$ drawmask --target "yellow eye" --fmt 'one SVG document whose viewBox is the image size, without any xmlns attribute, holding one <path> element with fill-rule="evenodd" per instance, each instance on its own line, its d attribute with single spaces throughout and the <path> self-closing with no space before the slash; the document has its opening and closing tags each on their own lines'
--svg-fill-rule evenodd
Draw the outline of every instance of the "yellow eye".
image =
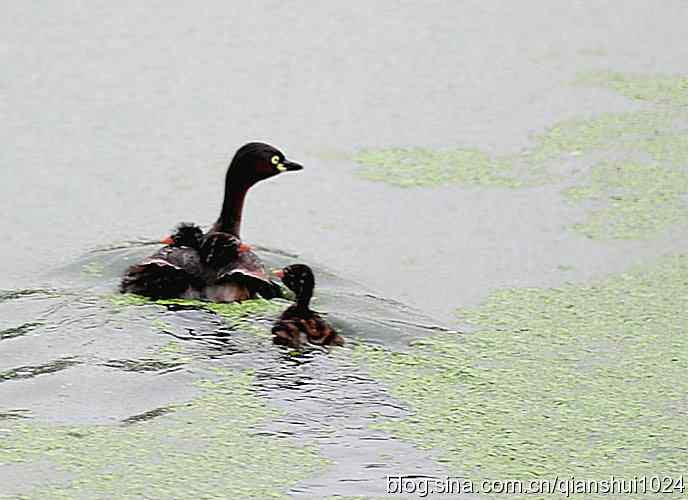
<svg viewBox="0 0 688 500">
<path fill-rule="evenodd" d="M 280 159 L 278 155 L 274 155 L 271 159 L 271 162 L 273 165 L 277 165 L 280 161 Z"/>
</svg>

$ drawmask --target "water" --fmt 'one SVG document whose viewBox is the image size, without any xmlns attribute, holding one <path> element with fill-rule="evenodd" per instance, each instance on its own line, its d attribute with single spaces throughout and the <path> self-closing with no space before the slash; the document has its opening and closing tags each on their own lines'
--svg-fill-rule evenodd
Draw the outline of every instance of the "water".
<svg viewBox="0 0 688 500">
<path fill-rule="evenodd" d="M 413 411 L 351 358 L 357 342 L 406 352 L 412 339 L 465 329 L 454 310 L 476 306 L 498 288 L 548 287 L 603 278 L 686 247 L 688 232 L 682 224 L 651 238 L 592 240 L 569 228 L 586 216 L 588 205 L 572 204 L 560 195 L 571 179 L 519 189 L 458 185 L 404 189 L 360 177 L 350 156 L 359 150 L 401 146 L 477 148 L 493 155 L 517 154 L 537 144 L 537 134 L 564 120 L 646 109 L 647 103 L 605 89 L 571 84 L 581 72 L 608 70 L 629 74 L 685 74 L 688 49 L 683 41 L 688 12 L 683 2 L 567 2 L 531 2 L 350 2 L 336 6 L 263 1 L 241 6 L 212 1 L 200 7 L 181 3 L 7 5 L 0 21 L 0 130 L 7 143 L 0 153 L 0 203 L 3 231 L 0 317 L 0 409 L 8 421 L 91 426 L 166 421 L 166 409 L 200 396 L 197 381 L 216 378 L 215 369 L 253 370 L 257 397 L 285 413 L 254 426 L 275 443 L 290 438 L 319 445 L 319 455 L 332 461 L 273 488 L 297 496 L 358 495 L 383 496 L 385 475 L 401 472 L 452 473 L 434 453 L 367 425 L 381 416 L 400 419 Z M 243 239 L 257 246 L 270 267 L 303 261 L 315 267 L 319 286 L 317 308 L 328 312 L 351 346 L 328 353 L 316 350 L 298 358 L 274 348 L 260 332 L 278 313 L 276 308 L 251 320 L 253 334 L 228 326 L 224 319 L 205 310 L 112 304 L 118 277 L 127 264 L 155 249 L 150 244 L 181 220 L 211 224 L 220 209 L 225 168 L 237 146 L 254 139 L 275 144 L 306 169 L 256 185 L 247 197 Z M 69 477 L 47 461 L 0 466 L 8 496 Z M 13 479 L 21 466 L 26 481 Z"/>
</svg>

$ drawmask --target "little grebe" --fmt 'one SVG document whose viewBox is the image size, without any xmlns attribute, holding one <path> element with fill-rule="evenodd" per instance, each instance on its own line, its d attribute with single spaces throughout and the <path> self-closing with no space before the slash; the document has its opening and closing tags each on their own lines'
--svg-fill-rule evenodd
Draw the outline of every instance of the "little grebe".
<svg viewBox="0 0 688 500">
<path fill-rule="evenodd" d="M 173 263 L 158 253 L 129 268 L 122 280 L 121 291 L 137 293 L 152 297 L 182 297 L 189 296 L 189 292 L 185 287 L 182 291 L 183 280 L 157 280 L 155 275 L 142 280 L 142 271 L 146 276 L 154 259 L 158 266 L 165 266 L 169 264 L 189 276 L 199 277 L 203 283 L 193 283 L 193 290 L 207 288 L 207 299 L 224 302 L 239 301 L 254 297 L 259 294 L 266 298 L 271 298 L 279 295 L 279 288 L 269 278 L 261 259 L 250 249 L 226 255 L 227 262 L 216 274 L 198 269 L 201 258 L 199 254 L 201 242 L 192 246 L 185 246 L 191 250 L 185 254 L 188 258 Z M 246 194 L 251 186 L 259 182 L 284 172 L 302 170 L 302 166 L 286 159 L 282 152 L 267 144 L 254 142 L 242 146 L 235 154 L 227 170 L 225 181 L 225 191 L 222 209 L 219 217 L 206 237 L 214 233 L 225 233 L 239 239 L 243 208 Z M 201 264 L 208 265 L 217 264 L 217 252 L 221 245 L 208 254 L 211 262 Z M 171 245 L 161 250 L 163 253 Z"/>
<path fill-rule="evenodd" d="M 276 273 L 282 280 L 286 287 L 293 291 L 296 296 L 296 303 L 285 310 L 276 324 L 272 327 L 273 340 L 275 344 L 299 348 L 306 342 L 321 345 L 336 345 L 340 346 L 344 344 L 344 340 L 318 313 L 311 310 L 309 306 L 315 284 L 314 276 L 311 268 L 303 264 L 293 264 Z"/>
<path fill-rule="evenodd" d="M 203 237 L 202 230 L 194 224 L 182 223 L 177 227 L 175 232 L 161 241 L 167 245 L 154 254 L 148 257 L 139 263 L 129 267 L 121 282 L 120 289 L 121 293 L 135 293 L 148 296 L 152 298 L 196 297 L 202 285 L 202 276 L 203 272 L 199 252 Z"/>
</svg>

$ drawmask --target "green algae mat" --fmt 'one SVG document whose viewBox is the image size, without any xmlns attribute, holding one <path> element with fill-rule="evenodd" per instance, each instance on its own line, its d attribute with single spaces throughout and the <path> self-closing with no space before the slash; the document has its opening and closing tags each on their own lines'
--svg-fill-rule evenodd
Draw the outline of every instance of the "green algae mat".
<svg viewBox="0 0 688 500">
<path fill-rule="evenodd" d="M 675 225 L 688 223 L 686 200 L 688 189 L 688 172 L 676 169 L 669 169 L 657 164 L 644 164 L 629 162 L 605 162 L 594 165 L 590 172 L 590 178 L 587 184 L 570 188 L 563 194 L 572 201 L 588 200 L 599 205 L 589 211 L 587 221 L 572 226 L 577 230 L 592 238 L 601 238 L 610 237 L 624 239 L 636 239 L 659 234 Z"/>
<path fill-rule="evenodd" d="M 653 265 L 639 268 L 590 285 L 569 285 L 552 289 L 513 289 L 494 293 L 478 308 L 457 312 L 477 330 L 460 337 L 444 335 L 417 341 L 408 353 L 392 352 L 379 347 L 358 346 L 355 357 L 368 368 L 369 373 L 389 386 L 392 395 L 410 407 L 413 415 L 401 420 L 380 420 L 375 426 L 439 454 L 438 459 L 454 473 L 476 480 L 480 479 L 577 477 L 591 479 L 659 474 L 678 476 L 686 473 L 688 424 L 686 417 L 688 386 L 688 256 L 668 256 Z"/>
<path fill-rule="evenodd" d="M 369 417 L 393 438 L 413 443 L 453 474 L 473 479 L 542 479 L 573 476 L 589 480 L 659 474 L 677 477 L 686 472 L 688 368 L 688 256 L 674 255 L 591 284 L 569 284 L 553 289 L 513 289 L 495 292 L 478 308 L 457 311 L 459 317 L 475 329 L 466 335 L 438 334 L 414 341 L 403 353 L 362 342 L 330 353 L 334 368 L 346 370 L 352 359 L 411 413 L 403 418 Z M 20 408 L 0 411 L 0 465 L 34 477 L 13 498 L 282 498 L 301 481 L 327 470 L 329 465 L 318 448 L 297 438 L 260 431 L 282 415 L 261 392 L 254 370 L 241 367 L 211 371 L 200 355 L 187 352 L 188 343 L 173 341 L 147 350 L 140 359 L 107 359 L 101 365 L 129 372 L 159 373 L 182 366 L 205 375 L 193 385 L 197 395 L 111 424 L 53 424 L 36 420 Z M 496 157 L 482 151 L 465 148 L 399 148 L 357 153 L 360 176 L 408 188 L 455 184 L 514 190 L 563 182 L 561 196 L 571 204 L 584 204 L 587 213 L 572 229 L 590 238 L 632 239 L 656 237 L 688 221 L 685 195 L 688 190 L 688 78 L 672 76 L 649 76 L 601 72 L 582 75 L 574 84 L 607 88 L 643 105 L 643 110 L 561 121 L 534 138 L 533 146 L 522 154 Z M 105 299 L 112 315 L 137 307 L 151 331 L 174 334 L 178 328 L 165 312 L 169 307 L 199 309 L 221 317 L 227 327 L 247 333 L 249 348 L 270 339 L 265 320 L 285 308 L 286 301 L 250 301 L 240 304 L 212 304 L 196 301 L 150 301 L 140 296 L 119 295 Z M 89 362 L 80 356 L 0 371 L 1 383 L 54 374 Z M 43 319 L 0 330 L 0 340 L 19 339 L 45 327 Z M 82 269 L 85 276 L 101 277 L 106 269 L 96 263 Z M 582 170 L 556 168 L 569 161 L 586 163 Z"/>
<path fill-rule="evenodd" d="M 154 305 L 166 307 L 173 306 L 192 309 L 206 310 L 222 317 L 229 327 L 242 329 L 265 335 L 269 333 L 265 329 L 257 328 L 255 324 L 255 320 L 265 315 L 276 315 L 288 306 L 289 302 L 280 299 L 266 300 L 261 298 L 249 300 L 238 303 L 215 303 L 192 299 L 167 299 L 151 300 L 144 296 L 133 294 L 117 294 L 109 297 L 112 306 L 116 308 L 123 308 L 129 306 L 135 306 Z M 170 326 L 156 317 L 153 321 L 153 326 L 159 330 L 164 331 Z"/>
<path fill-rule="evenodd" d="M 214 377 L 198 382 L 200 395 L 192 400 L 165 408 L 119 425 L 51 425 L 17 420 L 4 422 L 0 444 L 0 464 L 8 465 L 35 462 L 47 462 L 70 478 L 39 486 L 22 494 L 18 498 L 265 498 L 286 498 L 284 492 L 297 481 L 323 467 L 324 463 L 317 450 L 309 445 L 257 435 L 256 426 L 268 419 L 276 417 L 280 412 L 270 408 L 256 395 L 251 371 L 218 371 Z"/>
<path fill-rule="evenodd" d="M 559 182 L 574 182 L 574 186 L 563 190 L 564 197 L 572 203 L 592 204 L 586 220 L 576 224 L 572 228 L 591 238 L 632 239 L 653 237 L 674 225 L 688 223 L 688 209 L 685 196 L 688 180 L 688 77 L 664 75 L 638 75 L 609 72 L 580 74 L 574 85 L 607 88 L 645 105 L 646 109 L 633 112 L 606 113 L 590 118 L 565 120 L 536 135 L 532 147 L 518 154 L 494 157 L 483 151 L 458 147 L 435 149 L 418 147 L 360 151 L 353 155 L 360 177 L 400 187 L 427 187 L 450 184 L 479 186 L 495 188 L 522 188 Z M 573 160 L 587 162 L 586 173 L 562 172 L 562 166 Z"/>
<path fill-rule="evenodd" d="M 307 440 L 261 432 L 261 426 L 270 424 L 283 415 L 259 391 L 252 368 L 214 368 L 206 362 L 207 353 L 194 353 L 192 343 L 172 340 L 162 345 L 148 347 L 139 359 L 107 359 L 63 358 L 43 365 L 27 366 L 0 372 L 0 382 L 44 376 L 82 364 L 98 365 L 131 373 L 159 373 L 185 366 L 192 372 L 201 372 L 190 385 L 196 396 L 186 400 L 180 400 L 112 424 L 54 423 L 34 419 L 30 411 L 18 409 L 0 412 L 0 466 L 30 478 L 12 494 L 0 488 L 0 498 L 255 498 L 287 498 L 286 492 L 299 481 L 324 468 L 327 462 Z M 237 304 L 213 304 L 199 301 L 173 300 L 150 301 L 144 297 L 120 294 L 88 299 L 101 312 L 133 314 L 150 320 L 150 330 L 168 333 L 180 329 L 162 320 L 169 306 L 206 310 L 221 318 L 228 328 L 239 329 L 251 343 L 270 334 L 258 321 L 284 308 L 285 301 L 252 300 Z M 142 345 L 157 336 L 147 337 L 141 332 Z"/>
</svg>

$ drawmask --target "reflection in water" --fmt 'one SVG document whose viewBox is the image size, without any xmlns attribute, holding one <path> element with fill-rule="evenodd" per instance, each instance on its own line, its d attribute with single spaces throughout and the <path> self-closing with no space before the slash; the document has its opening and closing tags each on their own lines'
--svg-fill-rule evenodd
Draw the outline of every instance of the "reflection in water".
<svg viewBox="0 0 688 500">
<path fill-rule="evenodd" d="M 139 414 L 128 417 L 122 420 L 122 424 L 126 425 L 144 422 L 170 413 L 175 410 L 175 406 L 167 406 L 158 408 Z"/>
<path fill-rule="evenodd" d="M 30 418 L 31 411 L 28 409 L 9 409 L 4 411 L 0 412 L 0 420 L 9 420 Z"/>
<path fill-rule="evenodd" d="M 17 290 L 12 290 L 0 291 L 0 302 L 2 302 L 19 299 L 26 297 L 38 296 L 47 297 L 54 297 L 58 295 L 57 291 L 45 289 L 19 289 Z"/>
<path fill-rule="evenodd" d="M 685 405 L 685 262 L 676 260 L 659 279 L 620 277 L 611 288 L 598 278 L 688 247 L 684 193 L 688 186 L 686 124 L 685 29 L 682 0 L 607 2 L 463 2 L 380 2 L 311 2 L 296 10 L 291 2 L 243 3 L 241 22 L 226 2 L 168 2 L 163 10 L 150 3 L 82 2 L 76 11 L 58 3 L 5 2 L 0 59 L 10 71 L 0 82 L 1 131 L 12 146 L 0 149 L 0 204 L 4 202 L 0 324 L 0 495 L 33 498 L 160 498 L 222 496 L 244 498 L 382 495 L 386 473 L 469 474 L 472 467 L 508 477 L 570 471 L 573 462 L 583 470 L 682 470 Z M 324 262 L 337 273 L 317 269 L 319 286 L 314 309 L 325 313 L 350 343 L 342 349 L 313 348 L 300 352 L 272 347 L 268 330 L 287 302 L 255 303 L 241 310 L 199 304 L 157 303 L 112 294 L 123 269 L 151 251 L 147 240 L 181 219 L 208 221 L 215 215 L 229 151 L 250 137 L 274 140 L 304 159 L 304 174 L 258 187 L 247 202 L 248 239 L 302 252 L 304 263 Z M 485 331 L 463 336 L 435 322 L 436 317 L 453 323 L 452 310 L 483 301 L 493 289 L 532 288 L 496 294 L 473 316 Z M 275 268 L 295 261 L 295 255 L 258 247 Z M 597 280 L 597 287 L 553 289 L 566 280 Z M 334 149 L 347 153 L 329 159 L 305 152 Z M 432 319 L 385 297 L 395 297 L 431 313 Z M 619 68 L 664 73 L 656 75 L 616 73 Z M 74 258 L 98 245 L 85 259 Z"/>
<path fill-rule="evenodd" d="M 3 340 L 17 337 L 22 336 L 36 329 L 37 327 L 42 326 L 43 323 L 39 322 L 28 322 L 21 325 L 14 327 L 4 329 L 0 331 L 0 340 Z"/>
<path fill-rule="evenodd" d="M 326 271 L 315 269 L 319 278 L 314 304 L 350 341 L 343 349 L 309 346 L 300 351 L 273 346 L 270 329 L 279 313 L 291 303 L 283 299 L 227 305 L 190 301 L 157 301 L 113 293 L 122 270 L 133 260 L 150 251 L 146 246 L 120 245 L 89 254 L 54 274 L 62 282 L 74 284 L 70 289 L 40 292 L 7 293 L 4 307 L 18 318 L 26 313 L 40 319 L 14 329 L 23 332 L 11 340 L 26 359 L 49 358 L 41 365 L 17 364 L 8 353 L 4 363 L 15 364 L 0 374 L 0 381 L 19 383 L 44 374 L 62 372 L 58 399 L 40 406 L 42 417 L 69 424 L 64 439 L 91 435 L 93 421 L 119 422 L 128 428 L 151 426 L 146 446 L 164 446 L 166 425 L 194 414 L 189 424 L 205 425 L 197 413 L 208 409 L 188 401 L 198 383 L 212 389 L 218 370 L 232 369 L 251 374 L 253 391 L 280 412 L 251 430 L 253 436 L 273 440 L 315 444 L 318 451 L 307 460 L 330 458 L 336 463 L 328 467 L 317 466 L 323 479 L 296 484 L 295 479 L 305 479 L 307 475 L 283 482 L 279 489 L 293 488 L 291 493 L 324 496 L 335 488 L 343 493 L 378 489 L 382 477 L 400 467 L 438 469 L 423 454 L 381 432 L 369 429 L 369 424 L 379 418 L 398 418 L 408 412 L 350 360 L 352 349 L 360 342 L 395 345 L 404 350 L 411 339 L 446 329 L 401 303 L 381 298 Z M 296 261 L 292 256 L 263 249 L 262 256 L 270 267 L 282 267 Z M 11 406 L 13 392 L 0 389 L 0 408 Z M 111 405 L 118 400 L 132 408 L 127 416 Z M 93 482 L 105 472 L 98 467 L 85 474 Z M 220 407 L 212 410 L 220 420 L 225 412 L 243 410 Z M 73 401 L 67 414 L 56 401 Z M 243 387 L 222 385 L 224 391 L 245 391 Z M 94 389 L 75 389 L 85 379 Z M 236 449 L 232 460 L 249 460 Z M 127 378 L 117 385 L 116 372 Z M 28 389 L 43 390 L 45 383 Z M 17 410 L 5 410 L 6 415 L 15 415 Z M 65 370 L 79 364 L 80 371 Z M 290 450 L 296 443 L 284 443 Z"/>
<path fill-rule="evenodd" d="M 80 361 L 74 357 L 64 357 L 42 365 L 28 366 L 24 366 L 0 372 L 0 382 L 5 382 L 13 380 L 28 379 L 41 375 L 49 374 L 64 370 L 81 363 Z"/>
<path fill-rule="evenodd" d="M 112 359 L 101 364 L 106 367 L 115 368 L 126 371 L 137 372 L 166 372 L 175 370 L 184 365 L 186 363 L 180 362 L 169 362 L 146 359 L 133 360 L 129 359 L 120 360 Z"/>
</svg>

